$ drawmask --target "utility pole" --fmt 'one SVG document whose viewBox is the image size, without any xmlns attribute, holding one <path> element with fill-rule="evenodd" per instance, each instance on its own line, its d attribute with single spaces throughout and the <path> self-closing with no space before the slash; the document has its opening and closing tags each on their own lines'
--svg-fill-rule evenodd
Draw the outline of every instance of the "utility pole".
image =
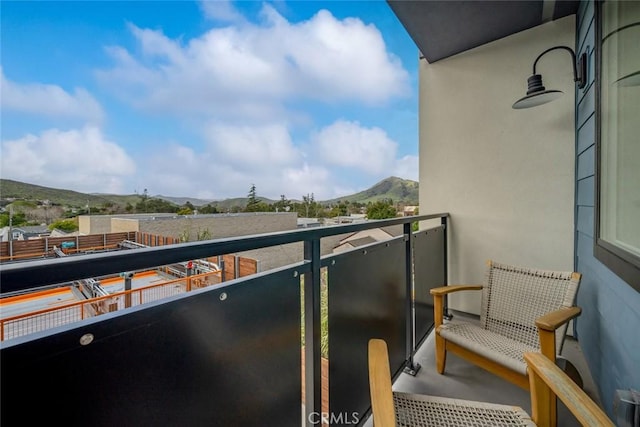
<svg viewBox="0 0 640 427">
<path fill-rule="evenodd" d="M 13 207 L 11 204 L 9 207 L 9 250 L 10 260 L 13 260 L 13 238 L 12 225 Z"/>
</svg>

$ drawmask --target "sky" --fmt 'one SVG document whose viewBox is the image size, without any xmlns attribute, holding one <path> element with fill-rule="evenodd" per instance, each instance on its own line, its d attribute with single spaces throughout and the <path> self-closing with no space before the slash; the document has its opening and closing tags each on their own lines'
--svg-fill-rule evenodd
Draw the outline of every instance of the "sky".
<svg viewBox="0 0 640 427">
<path fill-rule="evenodd" d="M 1 178 L 90 193 L 139 194 L 191 197 L 213 200 L 246 196 L 253 184 L 258 195 L 278 200 L 281 194 L 292 200 L 312 193 L 318 201 L 358 192 L 389 176 L 418 180 L 417 83 L 418 50 L 385 1 L 229 1 L 225 0 L 185 1 L 2 1 L 0 23 Z"/>
</svg>

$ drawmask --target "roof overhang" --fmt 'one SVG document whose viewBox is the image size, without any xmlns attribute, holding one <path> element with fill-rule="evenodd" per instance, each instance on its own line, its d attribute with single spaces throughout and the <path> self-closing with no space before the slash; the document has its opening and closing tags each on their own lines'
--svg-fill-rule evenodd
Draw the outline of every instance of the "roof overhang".
<svg viewBox="0 0 640 427">
<path fill-rule="evenodd" d="M 386 0 L 391 8 L 414 41 L 424 57 L 431 63 L 553 20 L 576 13 L 580 1 L 554 1 L 546 0 L 526 1 L 490 1 L 478 0 L 474 1 L 410 0 Z"/>
</svg>

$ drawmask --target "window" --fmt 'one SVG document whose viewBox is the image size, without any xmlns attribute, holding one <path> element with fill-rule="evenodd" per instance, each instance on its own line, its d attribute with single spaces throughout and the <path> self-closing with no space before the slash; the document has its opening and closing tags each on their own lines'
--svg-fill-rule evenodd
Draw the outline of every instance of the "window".
<svg viewBox="0 0 640 427">
<path fill-rule="evenodd" d="M 640 42 L 640 2 L 616 1 L 597 2 L 598 10 L 596 17 L 598 26 L 597 105 L 597 172 L 596 231 L 595 256 L 623 279 L 640 291 Z"/>
</svg>

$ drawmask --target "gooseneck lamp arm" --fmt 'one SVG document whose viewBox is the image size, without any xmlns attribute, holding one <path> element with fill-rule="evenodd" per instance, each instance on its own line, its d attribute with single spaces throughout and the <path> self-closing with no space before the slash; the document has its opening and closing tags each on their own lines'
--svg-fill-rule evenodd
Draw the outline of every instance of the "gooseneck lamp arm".
<svg viewBox="0 0 640 427">
<path fill-rule="evenodd" d="M 566 46 L 556 46 L 546 50 L 539 55 L 534 62 L 533 67 L 533 75 L 536 75 L 536 67 L 537 63 L 545 54 L 550 52 L 554 50 L 562 49 L 567 51 L 570 53 L 572 60 L 574 82 L 579 82 L 580 80 L 578 76 L 576 62 L 576 56 L 573 50 Z"/>
</svg>

